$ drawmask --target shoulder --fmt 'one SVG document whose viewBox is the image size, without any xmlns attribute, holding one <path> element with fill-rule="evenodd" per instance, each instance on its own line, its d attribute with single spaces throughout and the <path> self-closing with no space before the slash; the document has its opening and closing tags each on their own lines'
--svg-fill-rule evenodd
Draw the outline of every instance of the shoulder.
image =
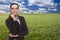
<svg viewBox="0 0 60 40">
<path fill-rule="evenodd" d="M 25 18 L 23 16 L 19 16 L 19 18 Z"/>
<path fill-rule="evenodd" d="M 8 17 L 5 21 L 5 22 L 9 21 L 9 19 Z"/>
<path fill-rule="evenodd" d="M 19 16 L 19 19 L 23 21 L 25 21 L 25 18 L 23 16 Z"/>
<path fill-rule="evenodd" d="M 5 22 L 9 22 L 11 20 L 8 16 L 8 18 L 6 18 Z"/>
</svg>

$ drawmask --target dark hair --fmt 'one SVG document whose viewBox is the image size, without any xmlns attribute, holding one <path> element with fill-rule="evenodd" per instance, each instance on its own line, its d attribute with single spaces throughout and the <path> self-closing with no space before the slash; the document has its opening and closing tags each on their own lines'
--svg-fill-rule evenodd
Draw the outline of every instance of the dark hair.
<svg viewBox="0 0 60 40">
<path fill-rule="evenodd" d="M 10 9 L 12 5 L 17 5 L 19 9 L 19 5 L 16 3 L 11 3 L 10 5 Z"/>
</svg>

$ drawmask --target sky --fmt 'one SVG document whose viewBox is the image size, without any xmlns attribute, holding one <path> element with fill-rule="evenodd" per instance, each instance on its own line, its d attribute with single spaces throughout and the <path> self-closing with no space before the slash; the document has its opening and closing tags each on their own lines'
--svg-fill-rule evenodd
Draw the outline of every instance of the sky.
<svg viewBox="0 0 60 40">
<path fill-rule="evenodd" d="M 19 12 L 24 12 L 25 13 L 30 12 L 39 13 L 43 12 L 44 13 L 60 13 L 60 7 L 59 9 L 60 5 L 60 0 L 0 0 L 0 12 L 2 13 L 6 13 L 10 11 L 10 7 L 9 9 L 11 3 L 18 3 L 19 5 Z"/>
</svg>

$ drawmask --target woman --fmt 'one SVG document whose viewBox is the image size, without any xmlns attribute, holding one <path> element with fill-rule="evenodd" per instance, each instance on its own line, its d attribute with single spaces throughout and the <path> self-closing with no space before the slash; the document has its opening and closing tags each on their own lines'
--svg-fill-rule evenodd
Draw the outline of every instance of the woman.
<svg viewBox="0 0 60 40">
<path fill-rule="evenodd" d="M 17 14 L 19 9 L 19 5 L 16 3 L 12 3 L 10 6 L 10 14 L 8 18 L 6 19 L 6 23 L 7 27 L 9 30 L 8 40 L 24 40 L 24 36 L 28 33 L 28 29 L 24 18 L 23 16 L 20 16 Z"/>
</svg>

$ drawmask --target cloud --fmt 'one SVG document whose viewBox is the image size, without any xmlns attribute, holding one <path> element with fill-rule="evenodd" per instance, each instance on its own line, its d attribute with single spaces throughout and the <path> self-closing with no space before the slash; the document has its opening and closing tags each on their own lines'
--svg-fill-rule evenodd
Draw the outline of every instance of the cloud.
<svg viewBox="0 0 60 40">
<path fill-rule="evenodd" d="M 29 3 L 28 6 L 36 5 L 42 7 L 42 8 L 39 8 L 39 10 L 38 11 L 40 11 L 40 12 L 48 12 L 50 9 L 51 11 L 57 11 L 56 7 L 57 5 L 55 5 L 55 3 L 53 2 L 53 0 L 32 0 L 33 1 L 29 0 L 28 4 Z M 48 8 L 46 9 L 46 8 Z M 47 9 L 49 9 L 47 10 Z"/>
<path fill-rule="evenodd" d="M 0 5 L 0 9 L 9 9 L 9 6 L 11 5 Z"/>
<path fill-rule="evenodd" d="M 1 10 L 0 9 L 0 13 L 10 13 L 8 12 Z"/>
<path fill-rule="evenodd" d="M 53 11 L 57 11 L 56 7 L 57 7 L 57 4 L 55 4 L 52 2 L 53 0 L 33 0 L 31 1 L 31 0 L 28 0 L 28 5 L 27 6 L 29 7 L 33 5 L 35 5 L 41 7 L 41 8 L 39 8 L 39 10 L 36 10 L 36 11 L 33 10 L 29 10 L 29 8 L 26 8 L 26 6 L 22 4 L 25 4 L 25 2 L 23 0 L 0 0 L 0 2 L 2 2 L 2 3 L 9 3 L 10 2 L 10 3 L 18 3 L 19 4 L 19 12 L 25 12 L 26 13 L 27 12 L 27 9 L 29 12 L 47 12 L 51 10 L 53 10 Z M 6 4 L 6 5 L 0 4 L 0 11 L 4 12 L 9 11 L 9 6 L 10 6 L 10 4 L 8 5 Z M 20 1 L 22 1 L 20 2 Z M 45 7 L 47 7 L 45 8 Z M 19 2 L 18 1 L 19 1 Z M 43 7 L 44 7 L 44 8 Z M 46 9 L 47 8 L 47 9 Z"/>
<path fill-rule="evenodd" d="M 39 11 L 42 12 L 49 12 L 44 8 L 39 8 Z"/>
<path fill-rule="evenodd" d="M 33 1 L 29 0 L 28 1 L 29 5 L 28 3 L 29 6 L 34 5 L 42 6 L 49 5 L 53 5 L 55 4 L 51 1 L 53 0 L 31 0 Z"/>
</svg>

